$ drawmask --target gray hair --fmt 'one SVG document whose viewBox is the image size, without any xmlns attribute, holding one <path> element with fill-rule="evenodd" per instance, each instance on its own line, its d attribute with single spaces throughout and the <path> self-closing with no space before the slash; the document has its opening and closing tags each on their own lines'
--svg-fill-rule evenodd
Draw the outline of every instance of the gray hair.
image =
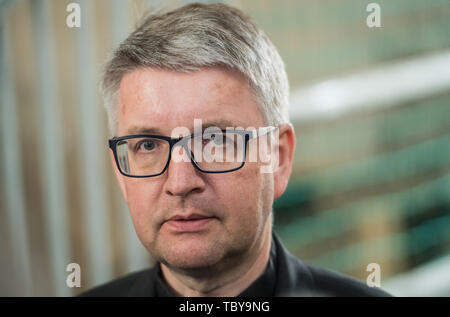
<svg viewBox="0 0 450 317">
<path fill-rule="evenodd" d="M 106 109 L 108 114 L 110 133 L 115 136 L 117 125 L 117 100 L 120 83 L 124 75 L 136 69 L 146 67 L 164 69 L 180 72 L 189 72 L 198 70 L 203 67 L 219 66 L 238 71 L 246 77 L 257 102 L 261 108 L 267 125 L 277 125 L 289 122 L 289 85 L 283 61 L 274 46 L 261 29 L 257 26 L 240 10 L 221 3 L 209 4 L 194 3 L 186 5 L 170 12 L 147 15 L 137 27 L 113 53 L 105 65 L 101 86 Z"/>
</svg>

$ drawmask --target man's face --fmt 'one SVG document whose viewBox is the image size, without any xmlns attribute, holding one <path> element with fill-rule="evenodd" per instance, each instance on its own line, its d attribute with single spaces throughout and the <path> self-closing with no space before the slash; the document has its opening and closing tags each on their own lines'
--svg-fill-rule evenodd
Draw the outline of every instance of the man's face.
<svg viewBox="0 0 450 317">
<path fill-rule="evenodd" d="M 189 162 L 176 162 L 172 159 L 165 173 L 156 177 L 142 178 L 125 177 L 116 171 L 121 188 L 129 207 L 134 226 L 141 241 L 154 258 L 172 268 L 184 270 L 214 267 L 219 264 L 236 261 L 259 246 L 264 232 L 270 232 L 270 216 L 274 195 L 272 174 L 262 173 L 258 162 L 246 162 L 243 168 L 233 172 L 217 174 L 206 174 L 198 170 Z M 150 132 L 171 137 L 172 128 L 186 127 L 193 133 L 194 119 L 202 119 L 203 128 L 210 124 L 224 129 L 228 127 L 264 127 L 263 114 L 256 103 L 245 78 L 239 74 L 219 68 L 205 68 L 197 72 L 185 73 L 151 69 L 138 69 L 124 76 L 120 86 L 118 116 L 118 136 Z M 193 214 L 210 218 L 192 227 L 176 227 L 168 220 L 175 216 L 187 217 Z M 173 150 L 179 151 L 182 147 L 177 147 Z"/>
</svg>

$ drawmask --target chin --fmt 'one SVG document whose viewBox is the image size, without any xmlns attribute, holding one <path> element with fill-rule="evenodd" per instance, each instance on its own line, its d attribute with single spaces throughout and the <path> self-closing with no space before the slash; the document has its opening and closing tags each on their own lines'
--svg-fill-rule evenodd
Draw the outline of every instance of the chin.
<svg viewBox="0 0 450 317">
<path fill-rule="evenodd" d="M 220 261 L 213 257 L 194 257 L 192 256 L 188 258 L 184 257 L 185 258 L 175 258 L 177 257 L 166 259 L 162 262 L 168 267 L 178 271 L 191 272 L 191 273 L 196 272 L 200 273 L 201 272 L 213 270 L 217 265 Z"/>
<path fill-rule="evenodd" d="M 160 261 L 169 267 L 180 270 L 198 270 L 211 269 L 223 260 L 225 253 L 225 248 L 215 241 L 199 241 L 195 239 L 186 239 L 168 244 L 160 248 L 164 252 L 159 252 L 160 256 Z"/>
</svg>

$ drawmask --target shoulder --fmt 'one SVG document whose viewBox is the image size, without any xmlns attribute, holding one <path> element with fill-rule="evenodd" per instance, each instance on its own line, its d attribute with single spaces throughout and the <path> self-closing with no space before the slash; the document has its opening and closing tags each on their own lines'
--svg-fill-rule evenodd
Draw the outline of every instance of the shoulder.
<svg viewBox="0 0 450 317">
<path fill-rule="evenodd" d="M 133 296 L 137 297 L 142 296 L 153 296 L 154 290 L 155 272 L 155 268 L 150 268 L 144 270 L 128 274 L 128 275 L 118 278 L 82 293 L 77 296 L 84 297 L 124 297 Z"/>
<path fill-rule="evenodd" d="M 373 288 L 358 280 L 340 273 L 307 264 L 300 260 L 292 254 L 284 247 L 279 238 L 274 235 L 275 241 L 277 248 L 277 261 L 278 283 L 277 293 L 281 296 L 348 296 L 352 297 L 361 296 L 392 296 L 378 288 Z"/>
</svg>

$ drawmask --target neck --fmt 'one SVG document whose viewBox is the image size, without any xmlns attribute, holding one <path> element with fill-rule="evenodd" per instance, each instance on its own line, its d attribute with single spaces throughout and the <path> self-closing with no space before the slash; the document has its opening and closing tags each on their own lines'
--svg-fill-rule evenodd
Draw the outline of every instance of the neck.
<svg viewBox="0 0 450 317">
<path fill-rule="evenodd" d="M 269 259 L 272 235 L 271 234 L 271 226 L 267 225 L 262 236 L 261 242 L 255 245 L 254 250 L 250 250 L 245 260 L 237 261 L 238 265 L 233 265 L 229 268 L 213 277 L 209 273 L 206 277 L 188 275 L 176 272 L 165 265 L 161 263 L 161 270 L 168 284 L 177 294 L 187 297 L 204 297 L 208 296 L 221 297 L 229 297 L 238 295 L 252 284 L 264 271 L 267 265 Z"/>
</svg>

